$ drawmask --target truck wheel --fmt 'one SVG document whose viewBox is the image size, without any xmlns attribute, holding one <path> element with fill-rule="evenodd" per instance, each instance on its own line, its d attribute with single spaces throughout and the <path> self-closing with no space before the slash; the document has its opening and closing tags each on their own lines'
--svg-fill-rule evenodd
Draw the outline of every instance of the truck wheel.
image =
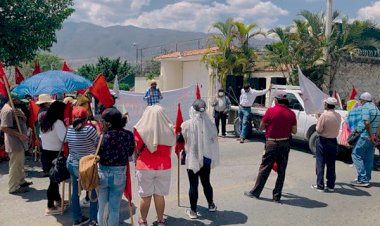
<svg viewBox="0 0 380 226">
<path fill-rule="evenodd" d="M 313 132 L 308 141 L 309 148 L 312 154 L 315 155 L 316 153 L 316 143 L 318 136 L 316 131 L 314 132 Z"/>
<path fill-rule="evenodd" d="M 234 129 L 235 135 L 236 137 L 240 137 L 240 131 L 241 133 L 240 128 L 240 119 L 237 117 L 234 121 Z"/>
</svg>

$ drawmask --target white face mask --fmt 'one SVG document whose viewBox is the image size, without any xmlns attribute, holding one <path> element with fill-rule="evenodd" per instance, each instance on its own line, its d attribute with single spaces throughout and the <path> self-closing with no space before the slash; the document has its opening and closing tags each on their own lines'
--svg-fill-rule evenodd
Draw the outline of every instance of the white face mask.
<svg viewBox="0 0 380 226">
<path fill-rule="evenodd" d="M 225 95 L 224 94 L 223 92 L 219 92 L 218 95 L 219 96 L 221 97 Z"/>
</svg>

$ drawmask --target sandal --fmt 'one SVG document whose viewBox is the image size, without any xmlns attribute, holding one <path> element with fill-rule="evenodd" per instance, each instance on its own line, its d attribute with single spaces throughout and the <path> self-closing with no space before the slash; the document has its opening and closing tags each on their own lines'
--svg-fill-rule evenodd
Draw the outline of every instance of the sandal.
<svg viewBox="0 0 380 226">
<path fill-rule="evenodd" d="M 144 221 L 141 217 L 138 221 L 139 226 L 148 226 L 148 225 L 147 221 Z"/>
<path fill-rule="evenodd" d="M 166 222 L 166 220 L 164 219 L 160 220 L 162 221 L 157 220 L 157 226 L 165 226 Z"/>
</svg>

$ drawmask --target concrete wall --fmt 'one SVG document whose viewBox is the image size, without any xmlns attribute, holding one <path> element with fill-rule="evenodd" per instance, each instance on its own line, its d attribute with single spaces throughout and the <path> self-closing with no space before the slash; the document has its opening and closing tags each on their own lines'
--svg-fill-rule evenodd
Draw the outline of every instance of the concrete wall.
<svg viewBox="0 0 380 226">
<path fill-rule="evenodd" d="M 198 82 L 200 89 L 201 93 L 201 97 L 205 99 L 208 97 L 209 77 L 209 72 L 204 63 L 202 63 L 199 61 L 186 61 L 184 62 L 183 63 L 183 87 L 185 87 L 191 85 L 196 85 Z"/>
<path fill-rule="evenodd" d="M 359 58 L 353 59 L 347 58 L 342 61 L 338 70 L 334 84 L 334 89 L 338 91 L 342 99 L 346 99 L 350 95 L 352 88 L 353 84 L 359 93 L 366 92 L 371 93 L 374 98 L 378 101 L 380 100 L 380 59 Z"/>
<path fill-rule="evenodd" d="M 161 64 L 161 69 L 159 81 L 160 83 L 160 89 L 164 91 L 165 90 L 169 90 L 181 88 L 183 87 L 183 78 L 182 73 L 183 75 L 183 69 L 182 62 L 180 61 L 162 61 Z"/>
<path fill-rule="evenodd" d="M 149 86 L 149 81 L 146 80 L 146 77 L 135 77 L 135 83 L 134 92 L 138 92 L 141 93 L 146 91 Z"/>
</svg>

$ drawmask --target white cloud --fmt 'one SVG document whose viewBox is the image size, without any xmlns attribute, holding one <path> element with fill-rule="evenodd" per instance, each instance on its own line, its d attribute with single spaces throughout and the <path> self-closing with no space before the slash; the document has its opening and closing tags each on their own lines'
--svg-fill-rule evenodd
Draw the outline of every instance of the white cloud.
<svg viewBox="0 0 380 226">
<path fill-rule="evenodd" d="M 358 15 L 361 20 L 362 19 L 367 19 L 375 21 L 380 23 L 380 1 L 376 1 L 370 6 L 364 7 L 360 9 L 359 8 Z"/>
<path fill-rule="evenodd" d="M 246 23 L 257 23 L 261 27 L 268 27 L 272 25 L 278 20 L 280 16 L 287 16 L 289 12 L 281 8 L 269 1 L 253 0 L 227 0 L 226 3 L 222 3 L 214 2 L 209 5 L 196 2 L 182 1 L 172 4 L 166 5 L 165 7 L 147 12 L 144 12 L 136 18 L 131 18 L 124 21 L 123 25 L 133 25 L 141 27 L 154 28 L 163 28 L 194 31 L 208 31 L 212 23 L 226 18 L 231 17 L 241 20 Z"/>
</svg>

